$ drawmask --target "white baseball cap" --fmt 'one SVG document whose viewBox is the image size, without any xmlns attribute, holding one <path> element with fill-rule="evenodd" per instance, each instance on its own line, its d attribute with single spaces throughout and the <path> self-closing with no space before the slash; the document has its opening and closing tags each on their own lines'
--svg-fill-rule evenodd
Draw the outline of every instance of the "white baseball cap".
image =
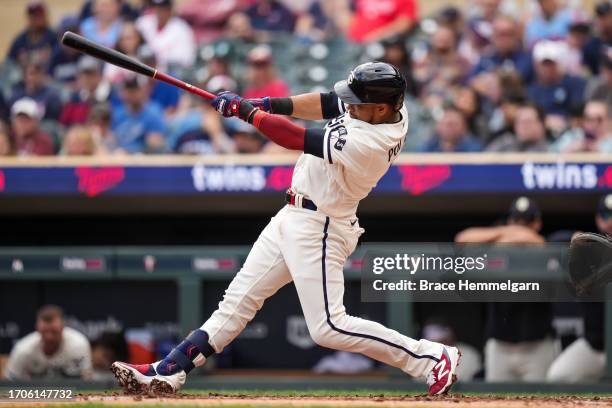
<svg viewBox="0 0 612 408">
<path fill-rule="evenodd" d="M 33 119 L 39 120 L 41 117 L 41 113 L 39 107 L 37 103 L 34 99 L 28 97 L 24 97 L 16 101 L 11 108 L 11 114 L 13 117 L 19 114 L 23 114 Z"/>
<path fill-rule="evenodd" d="M 560 64 L 563 62 L 563 58 L 567 51 L 567 45 L 561 42 L 545 40 L 539 42 L 534 46 L 533 53 L 533 58 L 535 62 L 551 61 Z"/>
<path fill-rule="evenodd" d="M 207 85 L 207 89 L 211 92 L 216 94 L 221 91 L 227 91 L 234 92 L 237 90 L 237 86 L 236 82 L 230 77 L 226 75 L 220 75 L 214 76 L 208 80 Z"/>
</svg>

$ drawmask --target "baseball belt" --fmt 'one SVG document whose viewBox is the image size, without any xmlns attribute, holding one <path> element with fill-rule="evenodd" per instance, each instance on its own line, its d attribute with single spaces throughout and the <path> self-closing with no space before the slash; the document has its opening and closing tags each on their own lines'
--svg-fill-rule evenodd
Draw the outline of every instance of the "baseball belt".
<svg viewBox="0 0 612 408">
<path fill-rule="evenodd" d="M 291 190 L 289 188 L 286 193 L 285 200 L 288 204 L 301 208 L 308 209 L 308 210 L 317 211 L 317 206 L 314 202 L 306 198 L 301 194 L 297 194 Z"/>
</svg>

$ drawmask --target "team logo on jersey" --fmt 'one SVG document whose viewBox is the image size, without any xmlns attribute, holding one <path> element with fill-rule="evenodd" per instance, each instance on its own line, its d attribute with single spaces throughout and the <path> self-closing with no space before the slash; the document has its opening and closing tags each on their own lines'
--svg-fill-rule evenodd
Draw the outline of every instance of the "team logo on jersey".
<svg viewBox="0 0 612 408">
<path fill-rule="evenodd" d="M 342 151 L 342 150 L 346 143 L 346 139 L 342 138 L 337 138 L 339 139 L 335 142 L 334 147 L 337 150 Z"/>
<path fill-rule="evenodd" d="M 335 140 L 334 147 L 337 151 L 342 151 L 345 145 L 347 140 L 345 136 L 347 135 L 347 131 L 345 127 L 343 126 L 339 126 L 335 128 L 330 132 L 330 140 Z"/>
</svg>

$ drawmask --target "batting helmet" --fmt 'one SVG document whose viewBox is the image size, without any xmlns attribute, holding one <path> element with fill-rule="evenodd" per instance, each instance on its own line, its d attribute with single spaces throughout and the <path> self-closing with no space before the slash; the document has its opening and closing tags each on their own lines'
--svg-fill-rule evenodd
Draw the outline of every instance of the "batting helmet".
<svg viewBox="0 0 612 408">
<path fill-rule="evenodd" d="M 396 67 L 390 64 L 383 62 L 375 61 L 362 64 L 351 71 L 347 80 L 337 82 L 334 86 L 334 91 L 342 101 L 348 104 L 361 104 L 384 103 L 391 104 L 397 111 L 402 107 L 406 85 L 406 81 Z"/>
</svg>

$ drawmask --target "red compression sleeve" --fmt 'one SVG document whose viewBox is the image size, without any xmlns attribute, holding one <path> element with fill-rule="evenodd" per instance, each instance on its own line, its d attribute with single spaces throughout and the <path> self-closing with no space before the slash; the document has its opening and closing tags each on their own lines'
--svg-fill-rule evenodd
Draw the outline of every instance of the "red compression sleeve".
<svg viewBox="0 0 612 408">
<path fill-rule="evenodd" d="M 291 150 L 304 150 L 304 141 L 306 129 L 295 124 L 286 118 L 282 116 L 270 114 L 262 111 L 256 111 L 252 120 L 252 125 L 261 131 L 264 135 L 277 144 Z"/>
</svg>

